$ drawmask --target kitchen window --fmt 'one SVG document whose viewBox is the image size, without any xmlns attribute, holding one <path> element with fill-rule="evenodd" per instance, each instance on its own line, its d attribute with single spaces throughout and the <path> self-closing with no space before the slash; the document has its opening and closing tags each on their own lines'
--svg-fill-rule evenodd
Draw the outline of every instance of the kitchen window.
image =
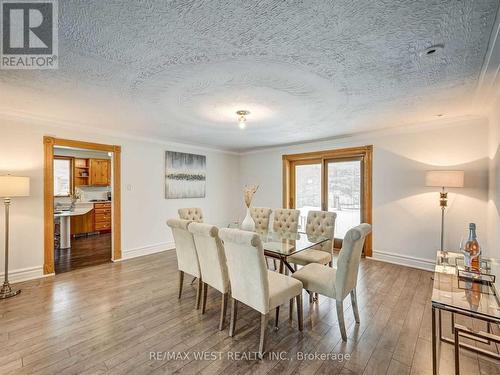
<svg viewBox="0 0 500 375">
<path fill-rule="evenodd" d="M 71 193 L 71 158 L 59 158 L 55 157 L 54 160 L 54 197 L 69 197 Z"/>
</svg>

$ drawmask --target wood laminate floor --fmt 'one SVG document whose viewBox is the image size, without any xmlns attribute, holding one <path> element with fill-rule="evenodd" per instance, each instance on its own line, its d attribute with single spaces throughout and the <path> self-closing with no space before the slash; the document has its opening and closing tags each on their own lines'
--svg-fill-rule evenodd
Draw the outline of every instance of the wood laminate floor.
<svg viewBox="0 0 500 375">
<path fill-rule="evenodd" d="M 348 298 L 345 307 L 348 342 L 341 342 L 335 310 L 335 302 L 324 297 L 314 304 L 305 303 L 305 327 L 302 333 L 298 331 L 296 321 L 288 321 L 288 308 L 283 308 L 278 331 L 272 329 L 273 321 L 269 321 L 268 350 L 278 355 L 261 361 L 246 357 L 258 347 L 259 314 L 243 305 L 240 309 L 235 338 L 228 337 L 227 330 L 218 331 L 220 294 L 210 288 L 206 315 L 194 310 L 196 290 L 189 277 L 185 278 L 183 298 L 177 301 L 177 277 L 175 251 L 170 251 L 116 263 L 85 268 L 51 277 L 18 284 L 23 290 L 19 296 L 0 302 L 0 374 L 170 374 L 174 373 L 195 374 L 431 374 L 431 273 L 372 260 L 361 260 L 358 288 L 361 324 L 355 325 Z M 461 352 L 461 374 L 500 374 L 500 363 L 466 352 Z M 453 351 L 450 345 L 442 344 L 440 374 L 454 374 Z M 165 360 L 166 352 L 180 352 L 176 359 Z M 350 355 L 343 361 L 334 360 L 332 354 Z M 330 353 L 330 358 L 314 358 L 315 352 L 318 356 Z M 210 357 L 195 359 L 203 352 L 209 353 Z M 464 324 L 478 324 L 465 319 L 459 319 Z M 310 357 L 298 360 L 307 353 Z"/>
<path fill-rule="evenodd" d="M 111 252 L 112 248 L 111 243 L 111 234 L 107 233 L 85 237 L 72 238 L 71 243 L 71 248 L 67 249 L 56 249 L 54 256 L 55 273 L 58 274 L 82 268 L 111 262 Z"/>
</svg>

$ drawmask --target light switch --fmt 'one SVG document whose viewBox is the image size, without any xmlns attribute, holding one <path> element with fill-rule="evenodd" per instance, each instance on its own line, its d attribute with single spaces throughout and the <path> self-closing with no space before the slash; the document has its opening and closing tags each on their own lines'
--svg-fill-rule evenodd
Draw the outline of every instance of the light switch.
<svg viewBox="0 0 500 375">
<path fill-rule="evenodd" d="M 126 188 L 128 192 L 129 191 L 132 191 L 132 185 L 131 184 L 127 184 Z"/>
</svg>

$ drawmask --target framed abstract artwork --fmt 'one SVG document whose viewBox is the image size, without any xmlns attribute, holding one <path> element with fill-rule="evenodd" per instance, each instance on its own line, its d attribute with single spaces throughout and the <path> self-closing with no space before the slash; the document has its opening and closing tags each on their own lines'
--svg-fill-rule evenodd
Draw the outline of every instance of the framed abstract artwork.
<svg viewBox="0 0 500 375">
<path fill-rule="evenodd" d="M 204 198 L 206 195 L 206 156 L 180 152 L 166 151 L 165 154 L 165 199 Z"/>
</svg>

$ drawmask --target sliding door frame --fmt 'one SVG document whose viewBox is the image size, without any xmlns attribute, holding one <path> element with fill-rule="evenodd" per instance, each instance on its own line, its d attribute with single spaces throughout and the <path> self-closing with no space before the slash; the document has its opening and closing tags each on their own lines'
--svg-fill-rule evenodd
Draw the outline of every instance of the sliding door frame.
<svg viewBox="0 0 500 375">
<path fill-rule="evenodd" d="M 328 162 L 335 161 L 362 160 L 362 173 L 361 177 L 362 189 L 362 200 L 361 221 L 367 223 L 372 224 L 372 183 L 373 145 L 368 145 L 364 146 L 305 153 L 282 155 L 283 165 L 283 208 L 295 208 L 295 165 L 317 164 L 321 162 L 323 182 L 327 176 Z M 372 257 L 372 236 L 371 234 L 365 239 L 364 256 Z M 325 205 L 327 205 L 327 188 L 326 183 L 321 182 L 321 193 L 323 210 L 326 210 Z M 339 243 L 336 241 L 335 246 Z"/>
</svg>

